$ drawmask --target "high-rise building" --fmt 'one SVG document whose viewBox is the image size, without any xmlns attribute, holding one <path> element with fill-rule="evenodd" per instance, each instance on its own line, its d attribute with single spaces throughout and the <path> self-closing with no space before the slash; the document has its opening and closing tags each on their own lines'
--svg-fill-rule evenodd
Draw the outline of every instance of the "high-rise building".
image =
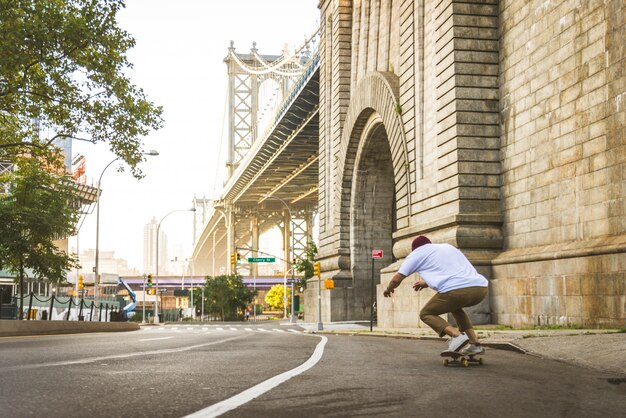
<svg viewBox="0 0 626 418">
<path fill-rule="evenodd" d="M 157 235 L 158 223 L 154 216 L 151 221 L 144 226 L 144 261 L 143 265 L 144 269 L 143 274 L 155 274 L 157 265 L 156 263 L 157 251 Z M 160 229 L 158 243 L 159 247 L 158 251 L 159 265 L 159 275 L 165 275 L 170 273 L 167 270 L 168 251 L 167 248 L 167 235 Z"/>
</svg>

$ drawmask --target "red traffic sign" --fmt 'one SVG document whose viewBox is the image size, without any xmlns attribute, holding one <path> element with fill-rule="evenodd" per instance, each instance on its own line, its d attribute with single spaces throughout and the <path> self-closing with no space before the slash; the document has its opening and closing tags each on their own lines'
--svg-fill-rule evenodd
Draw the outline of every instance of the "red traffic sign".
<svg viewBox="0 0 626 418">
<path fill-rule="evenodd" d="M 372 250 L 372 257 L 373 259 L 378 258 L 383 258 L 383 250 Z"/>
</svg>

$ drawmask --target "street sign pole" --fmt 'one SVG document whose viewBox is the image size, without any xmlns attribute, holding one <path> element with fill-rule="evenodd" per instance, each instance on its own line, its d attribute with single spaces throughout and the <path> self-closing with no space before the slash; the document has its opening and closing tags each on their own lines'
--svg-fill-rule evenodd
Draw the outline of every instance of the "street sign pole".
<svg viewBox="0 0 626 418">
<path fill-rule="evenodd" d="M 370 314 L 370 332 L 374 331 L 373 330 L 373 313 L 374 293 L 374 268 L 375 260 L 376 259 L 372 258 L 371 280 L 371 293 Z"/>
<path fill-rule="evenodd" d="M 143 291 L 142 310 L 142 323 L 144 324 L 146 323 L 145 316 L 145 299 L 146 293 L 146 278 L 144 274 L 143 281 Z"/>
<path fill-rule="evenodd" d="M 379 258 L 383 258 L 383 250 L 372 249 L 372 259 L 371 282 L 371 292 L 370 315 L 370 332 L 374 331 L 373 330 L 373 319 L 374 315 L 373 311 L 374 305 L 374 291 L 375 287 L 374 274 L 375 270 L 374 266 L 375 262 L 375 259 Z"/>
</svg>

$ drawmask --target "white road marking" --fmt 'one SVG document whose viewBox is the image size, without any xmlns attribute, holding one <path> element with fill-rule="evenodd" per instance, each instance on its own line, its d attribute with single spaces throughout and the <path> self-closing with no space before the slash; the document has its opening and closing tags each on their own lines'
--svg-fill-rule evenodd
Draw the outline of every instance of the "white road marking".
<svg viewBox="0 0 626 418">
<path fill-rule="evenodd" d="M 202 347 L 214 345 L 244 338 L 246 334 L 241 334 L 241 335 L 211 342 L 178 348 L 158 350 L 154 350 L 123 354 L 113 355 L 109 356 L 95 357 L 66 361 L 24 365 L 9 367 L 0 370 L 16 370 L 33 369 L 45 367 L 63 366 L 79 364 L 88 364 L 110 359 L 118 359 L 151 355 L 176 353 L 188 351 Z"/>
<path fill-rule="evenodd" d="M 268 332 L 268 330 L 261 328 L 257 329 L 262 332 Z"/>
<path fill-rule="evenodd" d="M 219 327 L 217 328 L 216 329 L 216 330 L 221 331 L 223 331 L 223 328 Z"/>
<path fill-rule="evenodd" d="M 253 332 L 254 331 L 250 328 L 245 328 L 245 331 Z"/>
<path fill-rule="evenodd" d="M 174 338 L 173 336 L 168 336 L 170 337 L 161 337 L 155 338 L 143 339 L 138 340 L 140 341 L 149 341 L 162 340 Z"/>
<path fill-rule="evenodd" d="M 301 331 L 293 329 L 288 329 L 289 332 L 297 333 L 301 333 Z"/>
<path fill-rule="evenodd" d="M 231 327 L 230 330 L 235 331 L 237 331 L 237 328 Z"/>
<path fill-rule="evenodd" d="M 273 331 L 279 332 L 281 333 L 285 332 L 283 330 L 274 328 Z"/>
<path fill-rule="evenodd" d="M 232 397 L 189 415 L 185 418 L 195 418 L 216 417 L 234 409 L 262 395 L 272 389 L 292 378 L 308 370 L 317 364 L 323 355 L 324 347 L 327 341 L 327 337 L 320 336 L 321 340 L 317 345 L 311 357 L 305 362 L 297 367 L 258 384 Z"/>
</svg>

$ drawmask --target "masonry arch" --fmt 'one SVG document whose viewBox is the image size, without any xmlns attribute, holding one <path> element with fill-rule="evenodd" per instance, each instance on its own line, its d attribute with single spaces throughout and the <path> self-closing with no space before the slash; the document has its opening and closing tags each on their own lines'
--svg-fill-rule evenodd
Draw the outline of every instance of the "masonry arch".
<svg viewBox="0 0 626 418">
<path fill-rule="evenodd" d="M 338 200 L 338 215 L 340 255 L 349 254 L 349 267 L 357 299 L 361 288 L 365 293 L 365 299 L 369 293 L 371 278 L 371 248 L 384 249 L 384 259 L 376 265 L 375 283 L 379 282 L 378 276 L 381 268 L 393 262 L 393 233 L 398 229 L 400 221 L 408 222 L 408 208 L 410 204 L 408 173 L 408 157 L 405 136 L 398 104 L 398 77 L 393 73 L 376 72 L 364 77 L 357 85 L 348 109 L 341 140 L 341 151 L 338 162 L 341 178 Z M 399 210 L 401 201 L 403 209 Z"/>
</svg>

